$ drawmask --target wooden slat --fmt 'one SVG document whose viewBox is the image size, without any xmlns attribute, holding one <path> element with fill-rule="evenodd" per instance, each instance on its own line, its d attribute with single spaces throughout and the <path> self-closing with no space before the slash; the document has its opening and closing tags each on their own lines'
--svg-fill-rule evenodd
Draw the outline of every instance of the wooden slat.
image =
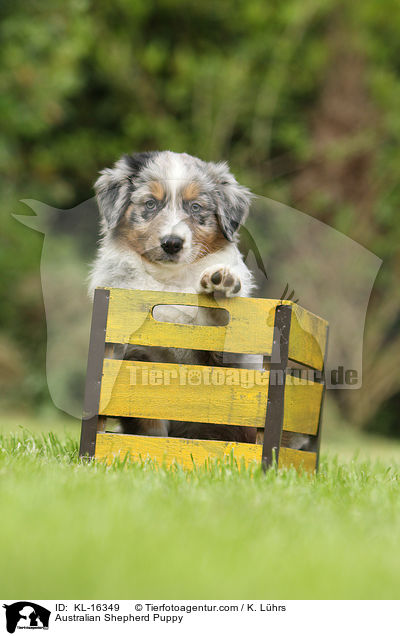
<svg viewBox="0 0 400 636">
<path fill-rule="evenodd" d="M 99 422 L 98 412 L 102 372 L 102 367 L 106 345 L 104 341 L 104 335 L 106 327 L 109 301 L 109 291 L 105 289 L 96 289 L 94 296 L 94 300 L 91 326 L 85 389 L 84 404 L 82 421 L 79 457 L 93 457 L 95 450 L 96 438 Z"/>
<path fill-rule="evenodd" d="M 208 459 L 225 458 L 232 453 L 240 465 L 242 459 L 246 465 L 251 461 L 261 462 L 262 450 L 261 445 L 207 440 L 191 440 L 187 439 L 124 435 L 113 433 L 97 433 L 95 458 L 110 463 L 116 458 L 124 459 L 128 452 L 133 461 L 143 460 L 150 458 L 160 464 L 164 463 L 168 466 L 176 462 L 188 469 L 192 469 L 194 464 L 203 467 Z M 313 472 L 316 466 L 316 453 L 295 450 L 287 448 L 280 448 L 278 468 L 287 468 L 294 467 L 298 470 Z"/>
<path fill-rule="evenodd" d="M 210 350 L 240 353 L 271 355 L 275 309 L 282 301 L 276 300 L 249 298 L 222 298 L 215 301 L 211 295 L 145 291 L 110 288 L 110 301 L 106 335 L 106 341 L 118 343 Z M 160 304 L 173 305 L 185 305 L 195 307 L 224 308 L 230 313 L 230 323 L 225 326 L 208 326 L 168 323 L 156 321 L 151 313 L 153 307 Z"/>
<path fill-rule="evenodd" d="M 268 406 L 266 414 L 262 460 L 263 469 L 266 470 L 270 467 L 278 460 L 283 428 L 284 402 L 286 369 L 288 362 L 288 355 L 289 339 L 291 316 L 292 310 L 290 306 L 283 306 L 281 305 L 276 308 L 275 317 L 273 349 L 270 364 L 270 374 L 268 392 Z"/>
<path fill-rule="evenodd" d="M 281 304 L 293 306 L 291 325 L 289 348 L 289 358 L 302 364 L 322 370 L 327 334 L 327 322 L 290 301 L 252 298 L 223 298 L 216 300 L 209 295 L 105 288 L 110 290 L 110 304 L 106 335 L 107 342 L 221 351 L 241 353 L 271 355 L 273 338 L 273 329 L 276 307 Z M 160 304 L 199 307 L 222 308 L 230 312 L 230 323 L 225 326 L 210 326 L 166 323 L 155 320 L 151 312 L 153 307 Z"/>
<path fill-rule="evenodd" d="M 284 404 L 284 408 L 283 429 L 288 431 L 306 434 L 316 435 L 318 431 L 318 427 L 323 389 L 323 384 L 312 382 L 303 383 L 305 382 L 297 377 L 287 376 L 286 381 Z"/>
<path fill-rule="evenodd" d="M 99 432 L 105 432 L 107 423 L 107 417 L 105 416 L 99 415 L 98 417 L 97 430 Z M 114 349 L 114 345 L 110 343 L 106 343 L 105 346 L 104 353 L 104 357 L 112 357 L 113 355 Z"/>
<path fill-rule="evenodd" d="M 279 454 L 278 467 L 281 468 L 288 468 L 293 467 L 300 471 L 313 472 L 316 470 L 317 453 L 313 452 L 303 451 L 282 447 L 281 446 Z"/>
<path fill-rule="evenodd" d="M 103 433 L 97 434 L 96 452 L 95 457 L 100 460 L 105 460 L 110 464 L 116 456 L 123 460 L 128 451 L 132 460 L 143 460 L 150 458 L 160 464 L 165 463 L 168 467 L 176 461 L 186 469 L 193 469 L 194 464 L 198 466 L 204 466 L 208 459 L 225 458 L 232 453 L 240 465 L 243 459 L 245 464 L 254 461 L 261 462 L 262 449 L 260 445 L 206 440 L 197 440 L 126 435 Z"/>
<path fill-rule="evenodd" d="M 328 323 L 324 320 L 301 307 L 289 301 L 282 301 L 282 304 L 291 304 L 292 308 L 291 326 L 289 340 L 289 359 L 319 370 L 323 369 L 325 351 L 327 340 L 327 329 Z"/>
<path fill-rule="evenodd" d="M 113 360 L 105 358 L 103 368 L 103 378 L 101 390 L 99 413 L 103 415 L 127 417 L 132 416 L 153 419 L 166 419 L 221 424 L 264 427 L 267 399 L 266 400 L 269 373 L 219 367 L 205 367 L 198 365 L 184 365 Z M 286 383 L 283 429 L 293 432 L 316 435 L 318 430 L 318 422 L 323 385 L 311 382 L 305 385 L 299 378 L 287 376 Z M 190 384 L 190 377 L 201 379 L 201 385 Z M 231 381 L 240 382 L 239 386 L 231 385 Z M 222 379 L 223 384 L 215 384 Z"/>
<path fill-rule="evenodd" d="M 99 413 L 103 415 L 127 417 L 131 416 L 155 419 L 166 419 L 221 424 L 264 427 L 267 404 L 267 396 L 269 372 L 219 367 L 209 367 L 197 365 L 183 365 L 164 363 L 154 363 L 105 359 L 103 366 L 103 376 L 100 399 Z M 231 383 L 239 381 L 239 386 Z M 194 385 L 195 380 L 202 383 Z M 248 386 L 244 381 L 247 377 Z"/>
</svg>

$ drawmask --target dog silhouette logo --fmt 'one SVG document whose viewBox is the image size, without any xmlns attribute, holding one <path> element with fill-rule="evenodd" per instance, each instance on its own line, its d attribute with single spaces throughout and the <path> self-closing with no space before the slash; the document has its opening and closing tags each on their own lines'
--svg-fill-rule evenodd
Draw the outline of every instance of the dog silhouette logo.
<svg viewBox="0 0 400 636">
<path fill-rule="evenodd" d="M 45 608 L 37 604 L 30 601 L 21 601 L 9 605 L 5 604 L 3 606 L 6 611 L 6 627 L 8 632 L 12 634 L 17 629 L 48 629 L 49 619 L 51 612 Z"/>
</svg>

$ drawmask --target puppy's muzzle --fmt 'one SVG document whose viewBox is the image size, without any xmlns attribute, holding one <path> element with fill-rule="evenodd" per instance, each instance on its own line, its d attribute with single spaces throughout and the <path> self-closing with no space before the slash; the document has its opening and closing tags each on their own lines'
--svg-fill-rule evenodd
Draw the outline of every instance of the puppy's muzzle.
<svg viewBox="0 0 400 636">
<path fill-rule="evenodd" d="M 174 235 L 168 235 L 161 239 L 161 246 L 164 251 L 168 254 L 175 254 L 179 252 L 182 248 L 183 244 L 183 239 L 178 236 Z"/>
</svg>

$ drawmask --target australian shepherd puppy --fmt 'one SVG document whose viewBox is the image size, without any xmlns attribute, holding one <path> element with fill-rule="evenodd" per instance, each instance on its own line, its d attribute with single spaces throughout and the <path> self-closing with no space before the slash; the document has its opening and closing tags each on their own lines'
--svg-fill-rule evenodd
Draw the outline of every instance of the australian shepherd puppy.
<svg viewBox="0 0 400 636">
<path fill-rule="evenodd" d="M 90 275 L 90 291 L 103 286 L 132 289 L 194 293 L 218 293 L 229 297 L 250 295 L 253 286 L 252 277 L 237 247 L 237 231 L 247 216 L 252 195 L 248 189 L 239 184 L 229 170 L 226 163 L 205 162 L 187 154 L 164 151 L 124 155 L 112 168 L 103 170 L 94 187 L 100 212 L 102 240 Z M 247 427 L 221 426 L 156 420 L 140 420 L 131 418 L 122 421 L 123 431 L 140 434 L 250 441 L 256 433 Z M 128 359 L 207 364 L 218 364 L 218 358 L 213 353 L 178 349 L 164 349 L 132 347 L 123 354 Z M 155 318 L 174 322 L 204 324 L 216 324 L 211 310 L 187 307 L 164 307 Z"/>
</svg>

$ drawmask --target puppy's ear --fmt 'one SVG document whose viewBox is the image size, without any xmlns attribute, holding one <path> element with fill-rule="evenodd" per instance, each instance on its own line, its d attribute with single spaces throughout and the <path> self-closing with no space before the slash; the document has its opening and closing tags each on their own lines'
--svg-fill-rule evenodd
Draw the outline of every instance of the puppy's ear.
<svg viewBox="0 0 400 636">
<path fill-rule="evenodd" d="M 210 164 L 214 182 L 217 185 L 215 190 L 217 199 L 217 217 L 222 231 L 225 237 L 230 241 L 235 240 L 235 234 L 241 225 L 247 218 L 251 201 L 254 195 L 245 187 L 238 184 L 224 161 L 217 164 Z"/>
<path fill-rule="evenodd" d="M 101 217 L 103 231 L 107 231 L 116 227 L 129 205 L 131 200 L 131 195 L 134 189 L 134 181 L 142 169 L 149 161 L 155 153 L 149 152 L 144 152 L 131 155 L 124 155 L 120 160 L 116 162 L 112 168 L 101 171 L 100 176 L 94 185 L 94 187 Z"/>
<path fill-rule="evenodd" d="M 101 172 L 99 177 L 94 186 L 102 223 L 103 231 L 114 229 L 129 205 L 132 186 L 128 174 L 117 165 L 122 162 L 117 162 L 113 169 L 105 169 Z"/>
</svg>

